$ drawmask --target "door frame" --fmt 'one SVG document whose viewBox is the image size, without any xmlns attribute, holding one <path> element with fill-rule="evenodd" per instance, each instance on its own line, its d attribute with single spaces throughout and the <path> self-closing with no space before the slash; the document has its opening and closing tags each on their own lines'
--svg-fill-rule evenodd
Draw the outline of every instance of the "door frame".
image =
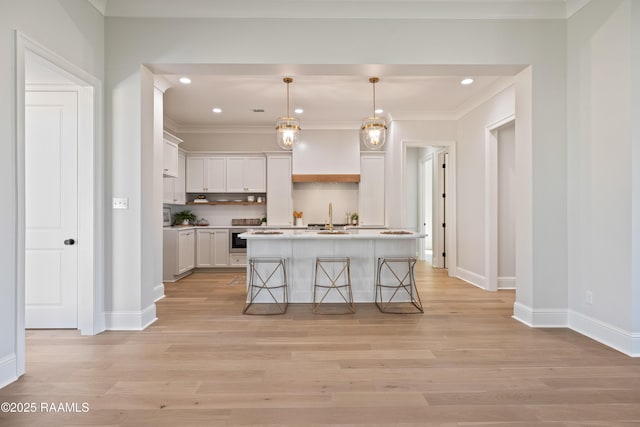
<svg viewBox="0 0 640 427">
<path fill-rule="evenodd" d="M 457 274 L 457 222 L 456 189 L 456 140 L 439 141 L 401 140 L 401 146 L 402 157 L 401 160 L 401 188 L 406 190 L 406 176 L 405 176 L 407 157 L 407 148 L 412 147 L 418 147 L 422 148 L 433 147 L 438 147 L 446 149 L 448 156 L 446 191 L 445 205 L 448 219 L 446 237 L 448 275 L 455 278 Z M 403 190 L 400 213 L 403 226 L 405 221 L 407 201 L 406 191 Z M 434 171 L 439 170 L 435 166 Z"/>
<path fill-rule="evenodd" d="M 15 31 L 16 91 L 16 203 L 16 344 L 17 376 L 24 374 L 25 370 L 25 102 L 25 56 L 27 51 L 46 61 L 77 86 L 79 107 L 78 128 L 78 241 L 83 247 L 78 253 L 78 328 L 83 335 L 94 335 L 105 330 L 103 301 L 104 289 L 104 253 L 103 244 L 105 236 L 104 225 L 104 176 L 102 162 L 104 150 L 103 143 L 103 93 L 101 81 L 19 31 Z"/>
<path fill-rule="evenodd" d="M 485 285 L 485 289 L 489 291 L 498 291 L 498 170 L 498 130 L 502 127 L 515 121 L 515 114 L 511 114 L 486 126 L 485 131 Z"/>
</svg>

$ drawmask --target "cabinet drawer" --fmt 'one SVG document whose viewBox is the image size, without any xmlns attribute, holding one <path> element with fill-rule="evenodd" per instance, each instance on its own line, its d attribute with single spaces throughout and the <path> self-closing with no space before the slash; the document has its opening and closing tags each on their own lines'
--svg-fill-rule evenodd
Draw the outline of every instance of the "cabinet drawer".
<svg viewBox="0 0 640 427">
<path fill-rule="evenodd" d="M 247 258 L 246 254 L 230 254 L 229 259 L 229 265 L 232 266 L 245 267 L 247 262 Z"/>
</svg>

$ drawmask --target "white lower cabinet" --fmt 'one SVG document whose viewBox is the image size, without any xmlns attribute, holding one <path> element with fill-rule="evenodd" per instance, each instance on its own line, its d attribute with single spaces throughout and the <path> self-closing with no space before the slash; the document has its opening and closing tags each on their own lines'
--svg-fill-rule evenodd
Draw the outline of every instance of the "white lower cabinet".
<svg viewBox="0 0 640 427">
<path fill-rule="evenodd" d="M 196 267 L 227 267 L 229 264 L 229 230 L 205 229 L 197 230 L 197 242 Z"/>
<path fill-rule="evenodd" d="M 191 229 L 187 230 L 165 229 L 163 232 L 163 281 L 172 282 L 181 278 L 195 268 L 195 231 Z"/>
</svg>

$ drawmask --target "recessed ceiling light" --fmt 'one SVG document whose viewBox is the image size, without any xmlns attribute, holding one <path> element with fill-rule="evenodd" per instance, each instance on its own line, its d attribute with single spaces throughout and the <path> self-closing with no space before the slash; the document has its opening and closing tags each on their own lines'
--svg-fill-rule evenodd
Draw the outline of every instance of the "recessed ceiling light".
<svg viewBox="0 0 640 427">
<path fill-rule="evenodd" d="M 374 112 L 377 114 L 381 114 L 385 111 L 382 109 L 376 109 Z"/>
<path fill-rule="evenodd" d="M 180 77 L 179 80 L 180 83 L 185 84 L 189 84 L 191 83 L 191 79 L 187 77 Z"/>
<path fill-rule="evenodd" d="M 460 83 L 463 85 L 469 85 L 473 83 L 475 81 L 471 78 L 464 78 Z"/>
<path fill-rule="evenodd" d="M 217 107 L 216 107 L 212 109 L 212 112 L 218 114 L 222 112 L 222 109 L 221 109 Z"/>
<path fill-rule="evenodd" d="M 305 111 L 301 108 L 297 108 L 293 111 L 297 114 L 301 114 Z"/>
</svg>

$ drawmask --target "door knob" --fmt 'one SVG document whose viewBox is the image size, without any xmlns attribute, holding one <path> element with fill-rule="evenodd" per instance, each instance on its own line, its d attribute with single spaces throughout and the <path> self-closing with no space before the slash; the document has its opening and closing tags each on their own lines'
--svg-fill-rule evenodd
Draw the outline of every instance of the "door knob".
<svg viewBox="0 0 640 427">
<path fill-rule="evenodd" d="M 73 239 L 68 239 L 64 241 L 64 244 L 67 245 L 73 245 L 75 244 L 75 240 Z"/>
</svg>

